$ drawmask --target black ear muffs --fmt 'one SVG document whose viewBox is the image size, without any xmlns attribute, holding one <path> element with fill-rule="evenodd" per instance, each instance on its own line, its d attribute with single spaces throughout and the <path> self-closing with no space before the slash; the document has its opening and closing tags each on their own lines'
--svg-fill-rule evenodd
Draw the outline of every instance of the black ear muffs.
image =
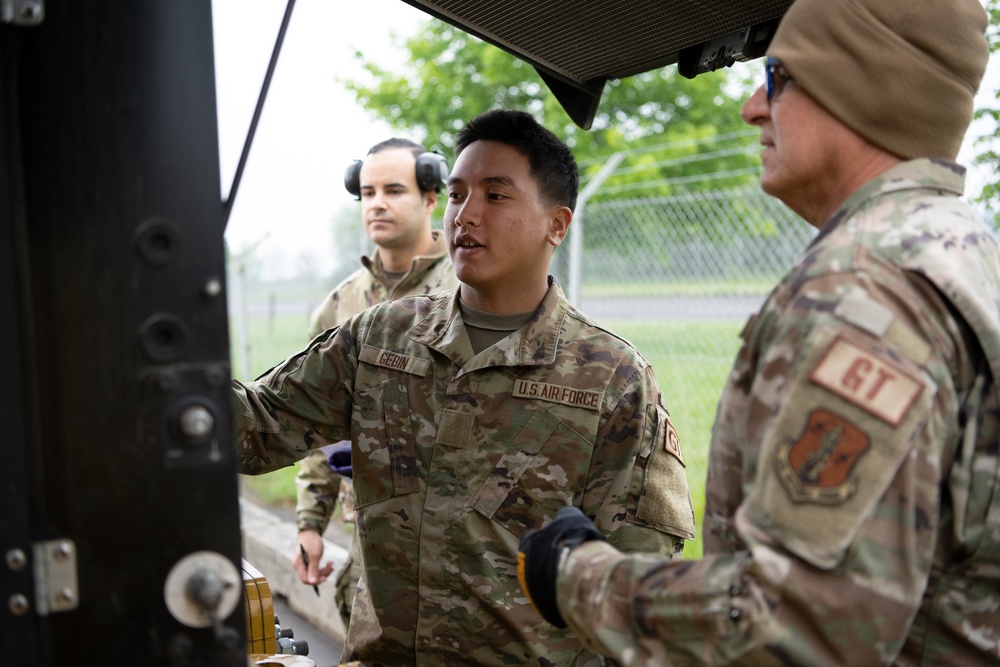
<svg viewBox="0 0 1000 667">
<path fill-rule="evenodd" d="M 346 169 L 344 177 L 344 182 L 346 190 L 352 195 L 360 200 L 360 171 L 362 164 L 362 160 L 354 160 Z"/>
<path fill-rule="evenodd" d="M 440 192 L 445 185 L 450 172 L 446 158 L 438 152 L 425 152 L 416 158 L 416 178 L 418 186 L 421 192 Z M 355 160 L 346 169 L 344 179 L 345 189 L 359 200 L 361 195 L 360 172 L 363 161 Z"/>
<path fill-rule="evenodd" d="M 416 175 L 418 186 L 422 192 L 439 192 L 445 187 L 449 174 L 449 166 L 444 156 L 436 152 L 424 152 L 416 160 Z"/>
</svg>

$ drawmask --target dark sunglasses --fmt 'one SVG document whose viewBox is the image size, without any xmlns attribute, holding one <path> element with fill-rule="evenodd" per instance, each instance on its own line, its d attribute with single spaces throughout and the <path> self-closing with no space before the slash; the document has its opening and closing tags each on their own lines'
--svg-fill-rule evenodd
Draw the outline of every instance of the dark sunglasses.
<svg viewBox="0 0 1000 667">
<path fill-rule="evenodd" d="M 788 82 L 795 80 L 788 72 L 777 58 L 767 57 L 765 66 L 766 96 L 769 103 L 773 100 L 773 98 L 781 93 Z"/>
</svg>

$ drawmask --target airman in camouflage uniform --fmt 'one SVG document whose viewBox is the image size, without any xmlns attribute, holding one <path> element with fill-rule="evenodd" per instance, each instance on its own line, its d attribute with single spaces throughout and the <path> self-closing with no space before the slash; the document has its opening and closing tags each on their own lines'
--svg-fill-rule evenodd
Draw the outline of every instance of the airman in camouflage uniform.
<svg viewBox="0 0 1000 667">
<path fill-rule="evenodd" d="M 349 191 L 360 199 L 363 225 L 376 246 L 373 256 L 361 258 L 362 267 L 339 284 L 311 314 L 308 334 L 310 341 L 323 331 L 340 325 L 350 317 L 380 302 L 412 295 L 434 293 L 455 287 L 457 281 L 442 232 L 432 229 L 432 215 L 438 204 L 438 191 L 444 184 L 440 178 L 420 180 L 417 176 L 417 163 L 427 151 L 422 145 L 402 138 L 391 138 L 372 146 L 364 163 L 357 161 L 348 167 L 345 182 Z M 334 472 L 328 462 L 328 451 L 336 445 L 311 453 L 302 460 L 296 479 L 298 540 L 293 552 L 293 563 L 303 582 L 310 585 L 322 583 L 332 572 L 332 562 L 321 566 L 323 547 L 322 537 L 333 514 L 335 502 L 339 501 L 343 522 L 354 523 L 354 506 L 351 480 Z M 361 569 L 357 559 L 357 546 L 353 534 L 347 558 L 336 578 L 335 597 L 345 630 L 349 627 L 350 613 Z M 308 567 L 302 559 L 303 549 L 309 557 Z"/>
<path fill-rule="evenodd" d="M 764 167 L 762 186 L 820 229 L 820 234 L 743 330 L 744 341 L 720 402 L 712 438 L 705 520 L 705 558 L 680 566 L 642 555 L 627 556 L 599 540 L 589 540 L 565 555 L 552 590 L 531 589 L 532 597 L 554 596 L 563 619 L 593 649 L 630 665 L 1000 665 L 1000 249 L 996 238 L 961 199 L 965 172 L 953 160 L 971 118 L 972 99 L 986 63 L 985 12 L 976 0 L 915 4 L 898 0 L 799 0 L 790 8 L 769 48 L 768 85 L 749 99 L 742 116 L 761 128 Z"/>
<path fill-rule="evenodd" d="M 525 113 L 495 110 L 472 120 L 459 135 L 444 229 L 461 286 L 456 290 L 380 304 L 320 335 L 305 349 L 252 384 L 235 383 L 241 473 L 256 474 L 289 465 L 315 447 L 350 437 L 363 575 L 355 601 L 343 659 L 371 665 L 600 665 L 604 660 L 584 649 L 574 635 L 545 624 L 522 593 L 517 580 L 517 539 L 568 505 L 579 507 L 615 546 L 680 559 L 685 538 L 693 538 L 694 522 L 679 445 L 651 368 L 635 348 L 573 308 L 547 272 L 552 251 L 566 236 L 576 198 L 576 166 L 567 147 Z"/>
<path fill-rule="evenodd" d="M 310 340 L 327 329 L 337 327 L 349 318 L 365 309 L 381 302 L 419 294 L 432 294 L 456 287 L 457 283 L 451 261 L 447 254 L 446 243 L 439 230 L 431 230 L 433 244 L 427 253 L 413 258 L 411 267 L 398 282 L 393 283 L 385 270 L 377 249 L 372 258 L 366 257 L 361 258 L 363 267 L 339 284 L 310 315 L 308 334 Z"/>
</svg>

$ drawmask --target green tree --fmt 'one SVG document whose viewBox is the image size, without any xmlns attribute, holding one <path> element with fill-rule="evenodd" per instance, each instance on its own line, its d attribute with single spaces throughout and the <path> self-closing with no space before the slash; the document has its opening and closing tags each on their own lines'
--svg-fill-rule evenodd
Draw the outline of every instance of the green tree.
<svg viewBox="0 0 1000 667">
<path fill-rule="evenodd" d="M 755 147 L 757 133 L 740 121 L 739 109 L 752 84 L 721 71 L 702 75 L 693 80 L 683 79 L 673 66 L 609 82 L 591 130 L 583 130 L 573 123 L 531 65 L 442 21 L 432 19 L 402 45 L 408 55 L 404 67 L 391 71 L 357 53 L 356 57 L 371 81 L 348 80 L 343 82 L 367 111 L 395 128 L 417 136 L 427 145 L 451 153 L 457 131 L 473 116 L 496 107 L 520 109 L 530 112 L 571 146 L 581 166 L 583 180 L 594 174 L 613 152 L 628 151 L 629 157 L 600 191 L 605 198 L 671 194 L 681 183 L 685 189 L 698 186 L 698 174 L 729 172 L 745 182 L 756 178 L 748 173 L 760 166 Z"/>
<path fill-rule="evenodd" d="M 985 205 L 994 228 L 1000 231 L 1000 180 L 997 176 L 1000 171 L 1000 108 L 994 106 L 982 107 L 976 111 L 976 119 L 987 119 L 993 124 L 993 130 L 979 137 L 974 144 L 983 151 L 974 158 L 977 164 L 988 165 L 988 171 L 993 175 L 993 179 L 985 185 L 980 193 L 975 199 Z M 987 0 L 985 6 L 990 16 L 990 25 L 987 35 L 991 53 L 996 54 L 1000 53 L 1000 0 Z M 994 99 L 1000 102 L 1000 86 L 994 90 Z M 984 81 L 982 85 L 991 85 L 996 86 L 996 82 Z"/>
</svg>

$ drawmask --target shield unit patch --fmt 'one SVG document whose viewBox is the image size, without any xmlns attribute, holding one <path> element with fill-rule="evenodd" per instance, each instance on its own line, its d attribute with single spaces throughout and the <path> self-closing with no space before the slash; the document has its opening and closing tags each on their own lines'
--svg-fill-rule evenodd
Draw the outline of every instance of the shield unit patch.
<svg viewBox="0 0 1000 667">
<path fill-rule="evenodd" d="M 865 432 L 841 417 L 823 409 L 816 409 L 811 412 L 807 423 L 799 439 L 779 447 L 776 463 L 776 471 L 790 497 L 797 502 L 808 502 L 824 504 L 839 504 L 851 497 L 856 491 L 857 481 L 851 478 L 851 474 L 859 460 L 870 448 L 870 438 Z"/>
</svg>

